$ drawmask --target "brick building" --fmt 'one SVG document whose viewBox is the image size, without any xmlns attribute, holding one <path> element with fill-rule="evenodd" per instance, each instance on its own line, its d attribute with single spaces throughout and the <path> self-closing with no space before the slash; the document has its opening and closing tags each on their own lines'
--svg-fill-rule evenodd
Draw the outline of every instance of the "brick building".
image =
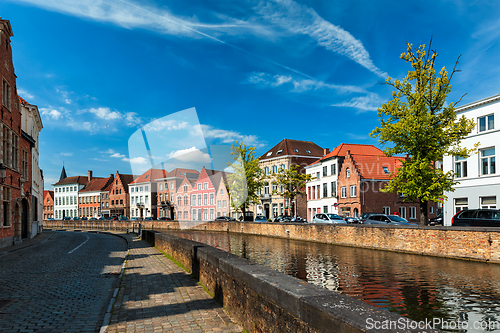
<svg viewBox="0 0 500 333">
<path fill-rule="evenodd" d="M 110 216 L 117 217 L 123 216 L 130 217 L 129 185 L 134 179 L 134 175 L 121 174 L 117 171 L 116 171 L 113 182 L 111 182 L 109 189 L 109 198 Z"/>
<path fill-rule="evenodd" d="M 307 197 L 303 194 L 298 195 L 293 202 L 289 202 L 289 200 L 277 194 L 273 194 L 273 191 L 281 191 L 278 187 L 272 184 L 274 178 L 273 174 L 277 174 L 280 169 L 288 169 L 292 165 L 300 165 L 298 173 L 305 173 L 305 167 L 324 156 L 324 149 L 312 142 L 296 140 L 284 139 L 265 153 L 259 159 L 259 164 L 268 178 L 268 182 L 261 191 L 257 192 L 260 196 L 260 203 L 249 208 L 257 215 L 264 215 L 269 218 L 275 217 L 281 215 L 293 215 L 292 210 L 292 205 L 296 204 L 296 214 L 305 218 L 307 210 Z"/>
<path fill-rule="evenodd" d="M 109 210 L 109 202 L 107 205 L 102 199 L 102 194 L 106 195 L 106 188 L 110 185 L 114 178 L 113 174 L 106 178 L 91 177 L 93 172 L 89 171 L 88 181 L 82 189 L 78 193 L 78 212 L 80 217 L 95 218 L 99 218 L 105 214 L 105 210 Z"/>
<path fill-rule="evenodd" d="M 43 220 L 46 220 L 50 218 L 54 219 L 54 191 L 44 190 L 43 209 Z"/>
<path fill-rule="evenodd" d="M 338 175 L 338 186 L 337 190 L 338 194 L 339 214 L 345 216 L 358 216 L 363 213 L 368 212 L 391 214 L 396 213 L 411 222 L 418 223 L 420 218 L 420 211 L 418 203 L 405 202 L 403 195 L 396 193 L 387 193 L 379 191 L 388 183 L 391 174 L 400 166 L 402 157 L 393 157 L 370 155 L 354 155 L 347 151 L 341 168 Z M 437 203 L 429 202 L 428 206 L 429 214 L 434 214 L 437 210 Z"/>
<path fill-rule="evenodd" d="M 193 185 L 199 177 L 199 171 L 192 169 L 177 168 L 165 174 L 165 177 L 156 179 L 157 185 L 157 203 L 158 217 L 167 217 L 171 219 L 183 219 L 186 211 L 189 219 L 191 201 L 190 196 Z M 178 217 L 177 210 L 181 209 L 182 215 Z M 187 196 L 186 200 L 183 196 Z M 178 196 L 180 198 L 180 205 Z"/>
<path fill-rule="evenodd" d="M 19 109 L 19 100 L 17 94 L 16 77 L 12 58 L 11 37 L 14 35 L 9 21 L 0 18 L 0 63 L 0 74 L 2 82 L 0 113 L 0 189 L 1 202 L 0 209 L 0 248 L 21 242 L 23 238 L 30 237 L 37 233 L 31 230 L 33 218 L 32 190 L 31 181 L 31 155 L 30 142 L 22 138 L 21 121 L 21 113 Z"/>
<path fill-rule="evenodd" d="M 192 201 L 191 208 L 192 212 L 191 219 L 199 221 L 212 221 L 215 219 L 216 205 L 215 199 L 216 195 L 216 188 L 219 184 L 218 181 L 224 172 L 207 169 L 203 167 L 195 184 L 191 193 Z"/>
</svg>

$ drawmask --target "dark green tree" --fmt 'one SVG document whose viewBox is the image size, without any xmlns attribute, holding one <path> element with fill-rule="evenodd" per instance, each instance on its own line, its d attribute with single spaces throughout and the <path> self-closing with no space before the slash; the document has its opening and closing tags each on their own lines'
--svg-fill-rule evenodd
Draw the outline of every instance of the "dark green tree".
<svg viewBox="0 0 500 333">
<path fill-rule="evenodd" d="M 384 189 L 385 193 L 396 191 L 405 195 L 405 201 L 418 202 L 420 206 L 420 223 L 424 225 L 427 221 L 427 213 L 428 201 L 437 201 L 445 198 L 444 191 L 453 191 L 454 175 L 452 171 L 444 172 L 439 168 L 435 168 L 435 162 L 442 160 L 443 156 L 448 155 L 466 157 L 476 149 L 461 148 L 460 143 L 475 127 L 474 120 L 469 120 L 463 116 L 458 118 L 455 112 L 455 106 L 459 101 L 446 104 L 446 99 L 451 90 L 451 79 L 457 71 L 458 58 L 450 75 L 444 67 L 437 74 L 435 67 L 436 51 L 431 49 L 430 44 L 427 51 L 424 44 L 415 49 L 408 42 L 406 53 L 401 54 L 401 58 L 410 64 L 413 68 L 401 81 L 390 77 L 384 82 L 394 88 L 391 100 L 381 106 L 378 110 L 378 116 L 380 120 L 380 127 L 376 127 L 370 135 L 378 139 L 382 144 L 391 143 L 384 151 L 386 155 L 391 156 L 399 154 L 408 154 L 408 159 L 401 159 L 402 165 L 391 175 L 391 179 Z"/>
</svg>

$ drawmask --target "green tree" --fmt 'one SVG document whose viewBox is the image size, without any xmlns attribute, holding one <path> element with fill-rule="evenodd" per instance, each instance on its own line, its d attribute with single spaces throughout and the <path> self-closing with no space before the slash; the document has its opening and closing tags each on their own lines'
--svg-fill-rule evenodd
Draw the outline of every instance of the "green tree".
<svg viewBox="0 0 500 333">
<path fill-rule="evenodd" d="M 459 57 L 450 75 L 444 67 L 437 74 L 435 68 L 436 50 L 431 50 L 430 44 L 426 52 L 425 45 L 421 45 L 417 49 L 413 49 L 412 44 L 407 43 L 407 52 L 400 55 L 402 59 L 410 63 L 413 68 L 402 81 L 389 77 L 385 82 L 394 88 L 391 100 L 384 104 L 378 110 L 378 116 L 380 120 L 380 127 L 376 127 L 370 135 L 384 144 L 392 143 L 391 147 L 385 149 L 384 153 L 389 156 L 400 154 L 408 154 L 408 159 L 401 159 L 402 165 L 391 175 L 391 179 L 383 191 L 388 192 L 398 192 L 404 194 L 405 201 L 418 202 L 420 206 L 420 223 L 424 225 L 427 221 L 427 213 L 428 201 L 436 201 L 445 199 L 444 191 L 453 191 L 454 175 L 452 171 L 444 172 L 439 168 L 435 168 L 435 162 L 441 160 L 444 155 L 466 157 L 476 149 L 460 148 L 460 143 L 473 129 L 475 125 L 473 120 L 468 120 L 463 116 L 458 118 L 455 112 L 455 105 L 462 100 L 445 105 L 445 101 L 451 89 L 451 80 L 457 68 Z"/>
<path fill-rule="evenodd" d="M 251 204 L 256 204 L 260 201 L 256 191 L 264 186 L 264 173 L 260 167 L 258 158 L 255 157 L 255 147 L 248 147 L 241 142 L 235 141 L 237 142 L 231 146 L 232 150 L 231 155 L 233 155 L 235 162 L 233 163 L 228 163 L 228 165 L 233 167 L 234 172 L 228 176 L 228 188 L 231 199 L 231 205 L 235 211 L 240 211 L 244 214 Z"/>
<path fill-rule="evenodd" d="M 312 175 L 303 173 L 304 174 L 299 173 L 300 165 L 291 165 L 288 170 L 282 168 L 275 176 L 274 180 L 271 182 L 279 188 L 283 187 L 283 192 L 279 192 L 278 190 L 273 190 L 272 194 L 278 194 L 284 197 L 289 199 L 289 203 L 293 208 L 293 216 L 296 216 L 296 208 L 293 202 L 297 195 L 305 193 L 302 189 L 304 189 L 306 182 L 312 179 Z"/>
</svg>

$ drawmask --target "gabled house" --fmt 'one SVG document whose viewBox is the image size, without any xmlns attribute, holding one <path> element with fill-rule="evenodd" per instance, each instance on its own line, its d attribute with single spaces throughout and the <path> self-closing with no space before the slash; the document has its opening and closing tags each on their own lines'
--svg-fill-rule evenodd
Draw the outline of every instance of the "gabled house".
<svg viewBox="0 0 500 333">
<path fill-rule="evenodd" d="M 228 190 L 227 183 L 228 181 L 226 176 L 221 173 L 220 177 L 214 178 L 216 194 L 216 201 L 217 205 L 216 210 L 216 217 L 223 216 L 231 216 L 232 210 L 233 212 L 230 202 L 230 196 Z M 237 216 L 232 216 L 235 218 Z"/>
<path fill-rule="evenodd" d="M 292 215 L 292 205 L 296 205 L 296 214 L 303 217 L 306 216 L 307 208 L 307 197 L 304 195 L 298 195 L 292 203 L 287 199 L 276 193 L 282 192 L 282 189 L 271 183 L 274 179 L 273 175 L 278 173 L 280 169 L 288 169 L 292 165 L 300 165 L 299 173 L 303 173 L 305 167 L 324 156 L 324 149 L 312 142 L 296 140 L 284 139 L 265 153 L 259 159 L 259 163 L 265 174 L 268 178 L 267 184 L 257 193 L 260 197 L 260 203 L 250 208 L 256 215 L 264 215 L 268 218 L 275 217 L 281 215 Z"/>
<path fill-rule="evenodd" d="M 375 213 L 396 214 L 412 222 L 418 223 L 420 218 L 420 210 L 419 203 L 405 202 L 404 198 L 404 194 L 396 193 L 387 193 L 380 191 L 388 182 L 392 173 L 396 171 L 406 157 L 388 157 L 384 155 L 374 155 L 352 154 L 349 149 L 345 155 L 342 165 L 339 171 L 337 188 L 338 198 L 339 215 L 356 217 L 363 213 Z M 437 204 L 433 202 L 429 202 L 428 206 L 429 212 L 434 213 L 437 208 Z"/>
<path fill-rule="evenodd" d="M 130 217 L 130 209 L 129 188 L 129 184 L 132 183 L 135 177 L 132 175 L 125 174 L 121 174 L 116 170 L 113 181 L 110 185 L 108 190 L 110 203 L 109 204 L 110 216 L 118 217 L 123 216 Z"/>
<path fill-rule="evenodd" d="M 330 152 L 324 148 L 324 156 L 318 160 L 305 167 L 305 172 L 311 175 L 312 180 L 307 183 L 306 193 L 307 197 L 307 220 L 311 221 L 314 215 L 320 213 L 328 213 L 339 214 L 337 185 L 339 172 L 342 166 L 347 150 L 353 154 L 369 156 L 380 156 L 384 153 L 379 149 L 372 145 L 354 144 L 347 144 L 343 143 Z"/>
<path fill-rule="evenodd" d="M 107 178 L 92 177 L 92 172 L 89 171 L 89 180 L 83 188 L 78 192 L 79 200 L 79 217 L 98 218 L 108 215 L 106 211 L 109 211 L 109 205 L 106 205 L 103 200 L 107 196 L 106 189 L 113 180 L 114 176 L 112 175 Z"/>
<path fill-rule="evenodd" d="M 171 219 L 184 219 L 185 211 L 190 211 L 186 206 L 190 205 L 190 200 L 189 195 L 184 190 L 184 179 L 187 178 L 190 183 L 194 183 L 197 179 L 199 175 L 199 171 L 192 169 L 177 168 L 167 173 L 163 178 L 156 179 L 157 184 L 158 216 L 161 217 L 167 217 Z M 177 215 L 177 208 L 183 206 L 182 216 Z M 187 199 L 188 205 L 184 204 L 184 197 L 185 193 L 188 197 Z M 179 197 L 180 195 L 181 205 L 179 205 Z M 188 188 L 193 186 L 188 184 Z"/>
<path fill-rule="evenodd" d="M 130 194 L 130 218 L 150 218 L 157 219 L 157 203 L 156 199 L 157 189 L 157 183 L 156 179 L 161 179 L 166 177 L 166 171 L 161 169 L 150 169 L 134 180 L 129 184 Z"/>
<path fill-rule="evenodd" d="M 215 219 L 216 205 L 215 199 L 216 195 L 216 188 L 219 184 L 220 178 L 224 176 L 225 172 L 207 169 L 203 167 L 196 182 L 195 183 L 191 193 L 192 202 L 191 207 L 192 211 L 191 215 L 193 220 L 202 221 L 212 221 Z"/>
<path fill-rule="evenodd" d="M 54 218 L 57 220 L 61 220 L 65 218 L 79 217 L 78 206 L 78 193 L 92 178 L 92 171 L 89 170 L 88 176 L 75 176 L 67 177 L 64 165 L 63 167 L 60 179 L 57 183 L 53 184 L 54 188 Z"/>
<path fill-rule="evenodd" d="M 43 209 L 43 220 L 46 220 L 50 218 L 54 219 L 54 192 L 49 190 L 44 190 Z"/>
</svg>

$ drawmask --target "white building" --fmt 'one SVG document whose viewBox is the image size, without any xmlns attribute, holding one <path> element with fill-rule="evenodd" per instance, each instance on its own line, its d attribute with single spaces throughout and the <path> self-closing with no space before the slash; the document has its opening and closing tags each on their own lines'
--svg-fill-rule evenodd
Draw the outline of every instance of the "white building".
<svg viewBox="0 0 500 333">
<path fill-rule="evenodd" d="M 453 170 L 455 174 L 455 180 L 460 182 L 454 186 L 455 191 L 444 193 L 448 198 L 444 205 L 444 225 L 451 225 L 451 220 L 455 213 L 463 209 L 488 208 L 498 208 L 497 201 L 500 197 L 500 174 L 496 167 L 495 154 L 500 151 L 500 95 L 496 95 L 463 106 L 455 110 L 458 117 L 464 116 L 476 122 L 476 128 L 462 141 L 461 146 L 472 148 L 476 143 L 480 143 L 477 152 L 466 158 L 459 158 L 451 156 L 445 156 L 443 160 L 443 167 L 445 171 Z"/>
<path fill-rule="evenodd" d="M 129 184 L 130 208 L 130 218 L 143 218 L 150 217 L 156 220 L 157 214 L 157 201 L 156 197 L 157 191 L 157 179 L 162 179 L 166 177 L 166 171 L 161 169 L 150 169 L 139 177 L 137 178 Z"/>
<path fill-rule="evenodd" d="M 60 179 L 56 184 L 53 184 L 54 188 L 54 219 L 61 220 L 67 217 L 71 218 L 74 217 L 78 217 L 78 191 L 82 189 L 88 181 L 88 177 L 78 176 L 67 177 L 64 167 L 63 167 Z"/>
<path fill-rule="evenodd" d="M 43 220 L 43 210 L 44 188 L 42 172 L 39 167 L 39 134 L 43 127 L 40 115 L 36 105 L 32 105 L 25 101 L 23 98 L 19 97 L 21 117 L 21 125 L 22 135 L 31 143 L 31 168 L 32 174 L 31 176 L 32 182 L 31 186 L 32 190 L 32 209 L 33 221 L 39 221 L 40 224 Z"/>
</svg>

